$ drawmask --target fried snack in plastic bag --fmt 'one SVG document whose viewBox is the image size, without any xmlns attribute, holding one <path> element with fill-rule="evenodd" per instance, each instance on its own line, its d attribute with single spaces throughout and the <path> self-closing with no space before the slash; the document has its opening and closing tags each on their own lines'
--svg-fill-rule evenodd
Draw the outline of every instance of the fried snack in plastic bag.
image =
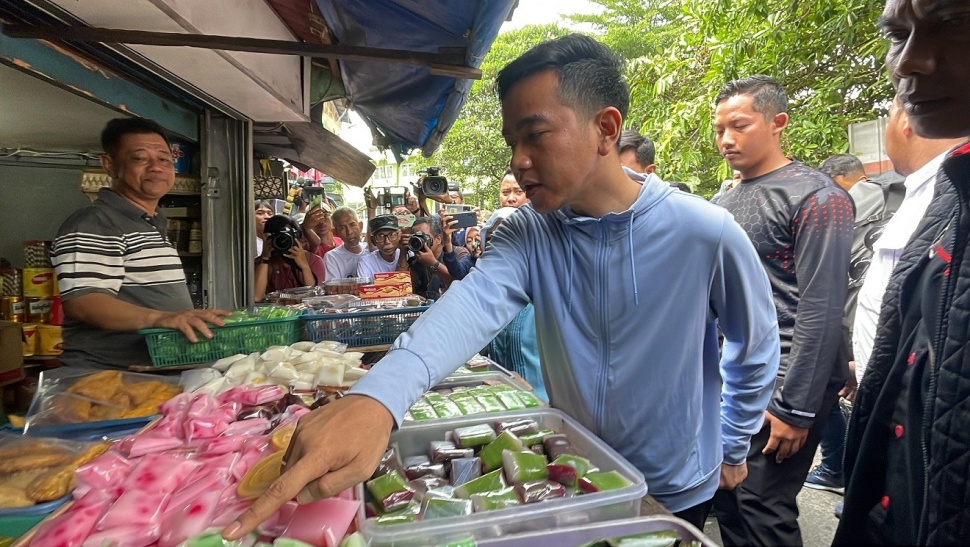
<svg viewBox="0 0 970 547">
<path fill-rule="evenodd" d="M 75 483 L 75 471 L 80 467 L 90 462 L 111 448 L 112 442 L 98 442 L 90 445 L 60 469 L 43 474 L 32 481 L 26 488 L 26 495 L 37 503 L 51 501 L 61 498 L 73 490 Z"/>
<path fill-rule="evenodd" d="M 37 438 L 18 435 L 0 434 L 0 486 L 0 507 L 27 507 L 39 502 L 56 500 L 68 494 L 74 488 L 73 476 L 75 469 L 106 451 L 112 444 L 107 442 L 91 443 L 70 442 L 57 439 Z"/>
<path fill-rule="evenodd" d="M 41 372 L 38 389 L 26 418 L 25 430 L 35 427 L 41 427 L 145 417 L 157 414 L 159 405 L 181 392 L 175 377 L 162 377 L 118 371 L 99 371 L 69 367 Z"/>
</svg>

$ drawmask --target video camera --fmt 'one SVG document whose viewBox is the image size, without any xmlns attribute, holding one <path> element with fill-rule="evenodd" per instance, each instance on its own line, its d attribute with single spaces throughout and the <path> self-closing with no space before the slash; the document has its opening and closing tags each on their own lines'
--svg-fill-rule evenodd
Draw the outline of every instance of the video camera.
<svg viewBox="0 0 970 547">
<path fill-rule="evenodd" d="M 434 196 L 447 195 L 449 191 L 449 185 L 446 177 L 440 175 L 440 167 L 434 166 L 418 172 L 426 175 L 421 182 L 421 189 L 425 196 Z"/>
</svg>

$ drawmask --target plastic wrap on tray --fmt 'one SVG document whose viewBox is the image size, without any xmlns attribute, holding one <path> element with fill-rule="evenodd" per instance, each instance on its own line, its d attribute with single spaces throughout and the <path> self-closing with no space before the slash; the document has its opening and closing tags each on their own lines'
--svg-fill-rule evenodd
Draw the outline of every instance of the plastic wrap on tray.
<svg viewBox="0 0 970 547">
<path fill-rule="evenodd" d="M 44 438 L 5 434 L 0 434 L 0 516 L 13 516 L 28 508 L 61 499 L 70 493 L 75 487 L 75 473 L 77 469 L 99 456 L 111 445 L 107 442 L 74 442 L 51 438 Z"/>
<path fill-rule="evenodd" d="M 26 431 L 36 428 L 149 417 L 158 413 L 160 405 L 182 392 L 182 388 L 171 378 L 110 370 L 100 371 L 70 367 L 64 367 L 42 372 L 39 378 L 38 388 L 26 416 Z"/>
</svg>

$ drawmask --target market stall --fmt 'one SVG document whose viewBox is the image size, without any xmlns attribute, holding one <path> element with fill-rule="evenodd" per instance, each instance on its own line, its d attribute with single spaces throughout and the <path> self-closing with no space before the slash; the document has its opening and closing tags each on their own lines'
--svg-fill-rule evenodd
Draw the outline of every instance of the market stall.
<svg viewBox="0 0 970 547">
<path fill-rule="evenodd" d="M 0 437 L 0 451 L 41 456 L 57 463 L 38 468 L 31 479 L 19 478 L 22 508 L 0 510 L 0 533 L 25 533 L 15 545 L 223 545 L 215 532 L 234 520 L 279 476 L 282 459 L 298 418 L 339 398 L 369 370 L 357 343 L 370 343 L 366 336 L 397 337 L 428 307 L 406 299 L 369 299 L 343 295 L 304 295 L 300 303 L 266 305 L 234 313 L 210 340 L 189 348 L 178 331 L 145 330 L 157 369 L 195 365 L 178 376 L 157 377 L 118 371 L 55 371 L 47 373 L 24 424 L 27 435 Z M 568 416 L 542 402 L 523 381 L 486 357 L 476 356 L 414 403 L 392 438 L 381 465 L 370 480 L 331 499 L 306 505 L 286 504 L 251 537 L 233 545 L 361 545 L 527 545 L 542 534 L 556 533 L 559 545 L 577 545 L 611 537 L 646 534 L 667 546 L 689 541 L 710 544 L 694 527 L 672 518 L 649 497 L 642 474 L 616 452 Z M 39 485 L 52 476 L 58 477 L 57 490 L 38 497 Z M 115 442 L 90 442 L 105 435 Z"/>
</svg>

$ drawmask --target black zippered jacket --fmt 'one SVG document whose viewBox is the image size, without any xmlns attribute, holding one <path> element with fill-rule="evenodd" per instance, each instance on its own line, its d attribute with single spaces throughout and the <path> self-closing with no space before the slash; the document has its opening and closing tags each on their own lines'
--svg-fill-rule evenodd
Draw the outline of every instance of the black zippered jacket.
<svg viewBox="0 0 970 547">
<path fill-rule="evenodd" d="M 905 250 L 889 284 L 883 302 L 874 348 L 854 405 L 845 450 L 846 493 L 844 510 L 833 544 L 838 545 L 886 544 L 965 545 L 970 541 L 970 350 L 970 214 L 970 146 L 961 147 L 945 160 L 937 179 L 934 197 L 914 237 Z"/>
</svg>

